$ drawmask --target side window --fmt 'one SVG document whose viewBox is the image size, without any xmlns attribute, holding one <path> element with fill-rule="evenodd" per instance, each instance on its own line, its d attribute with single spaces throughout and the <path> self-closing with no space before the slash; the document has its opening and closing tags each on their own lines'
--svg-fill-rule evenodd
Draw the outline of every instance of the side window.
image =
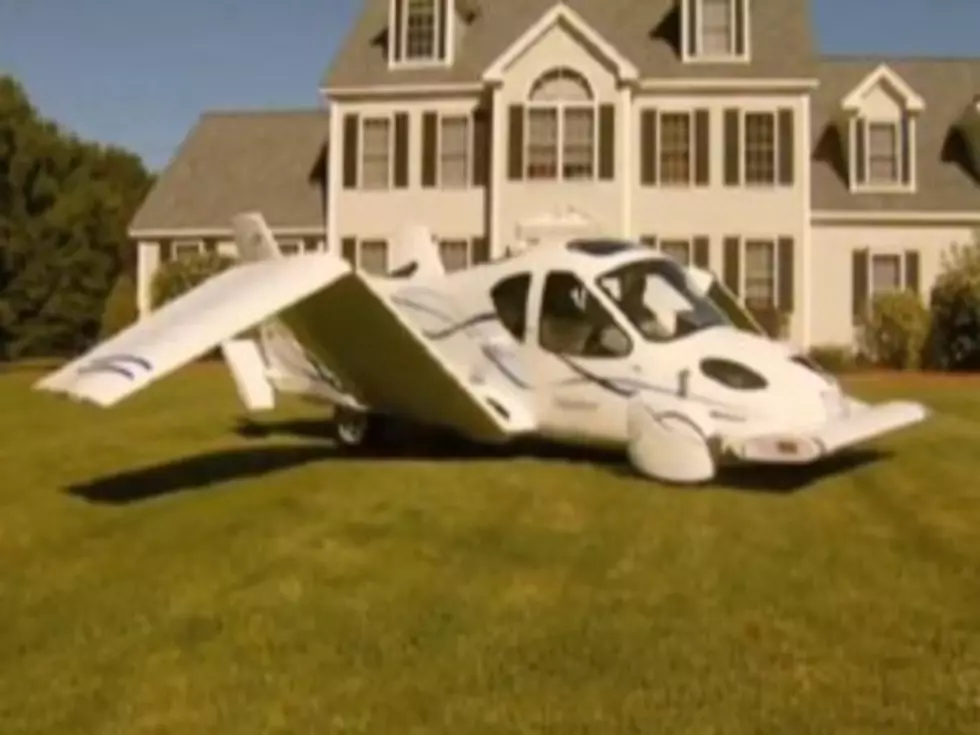
<svg viewBox="0 0 980 735">
<path fill-rule="evenodd" d="M 531 279 L 529 273 L 508 277 L 497 283 L 491 291 L 491 297 L 498 317 L 505 328 L 517 341 L 523 341 L 526 333 L 528 301 Z"/>
<path fill-rule="evenodd" d="M 583 357 L 621 357 L 631 353 L 632 346 L 629 337 L 615 322 L 609 313 L 574 274 L 565 272 L 553 272 L 547 276 L 542 301 L 539 334 L 540 345 L 544 350 L 559 354 Z"/>
</svg>

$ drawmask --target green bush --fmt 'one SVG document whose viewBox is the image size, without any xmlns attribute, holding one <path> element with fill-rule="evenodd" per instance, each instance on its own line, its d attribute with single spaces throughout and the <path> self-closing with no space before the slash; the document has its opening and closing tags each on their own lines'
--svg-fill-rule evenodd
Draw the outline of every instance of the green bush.
<svg viewBox="0 0 980 735">
<path fill-rule="evenodd" d="M 207 253 L 186 258 L 175 259 L 162 264 L 157 272 L 153 282 L 152 295 L 153 307 L 157 308 L 185 293 L 228 268 L 236 262 L 233 258 L 213 253 Z"/>
<path fill-rule="evenodd" d="M 956 371 L 980 369 L 980 244 L 975 243 L 967 246 L 954 246 L 949 253 L 943 255 L 941 269 L 930 294 L 931 327 L 928 339 L 928 357 L 930 365 L 939 369 Z"/>
<path fill-rule="evenodd" d="M 842 374 L 856 371 L 863 366 L 858 355 L 851 345 L 838 345 L 828 344 L 826 345 L 815 345 L 808 350 L 808 357 L 814 362 L 828 372 L 835 374 Z"/>
<path fill-rule="evenodd" d="M 99 341 L 102 341 L 118 333 L 136 321 L 138 314 L 136 301 L 137 291 L 135 281 L 128 273 L 123 273 L 117 279 L 106 300 L 100 326 Z"/>
<path fill-rule="evenodd" d="M 879 294 L 874 297 L 867 317 L 862 320 L 861 349 L 870 362 L 879 367 L 904 370 L 916 370 L 922 366 L 924 350 L 930 327 L 929 311 L 915 292 L 904 290 Z"/>
</svg>

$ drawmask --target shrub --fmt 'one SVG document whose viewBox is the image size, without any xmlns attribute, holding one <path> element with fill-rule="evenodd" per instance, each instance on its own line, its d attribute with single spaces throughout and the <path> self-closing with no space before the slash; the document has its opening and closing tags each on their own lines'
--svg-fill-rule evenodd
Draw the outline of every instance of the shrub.
<svg viewBox="0 0 980 735">
<path fill-rule="evenodd" d="M 913 370 L 921 368 L 930 320 L 929 311 L 915 292 L 903 290 L 879 294 L 874 297 L 868 315 L 862 322 L 861 348 L 868 359 L 876 366 L 904 370 Z"/>
<path fill-rule="evenodd" d="M 157 308 L 185 293 L 234 264 L 233 258 L 213 253 L 208 253 L 186 258 L 175 259 L 161 265 L 153 281 L 153 307 Z"/>
<path fill-rule="evenodd" d="M 834 374 L 841 374 L 855 371 L 862 367 L 858 356 L 851 345 L 829 345 L 816 345 L 810 348 L 807 354 L 810 359 L 825 370 Z"/>
<path fill-rule="evenodd" d="M 137 289 L 133 278 L 128 273 L 123 273 L 118 277 L 105 302 L 100 327 L 99 341 L 102 341 L 118 333 L 136 321 L 138 314 L 136 301 Z"/>
<path fill-rule="evenodd" d="M 930 293 L 931 326 L 928 338 L 928 358 L 932 366 L 946 370 L 980 370 L 980 244 L 975 243 L 967 246 L 954 246 L 949 253 L 943 255 L 940 272 Z"/>
</svg>

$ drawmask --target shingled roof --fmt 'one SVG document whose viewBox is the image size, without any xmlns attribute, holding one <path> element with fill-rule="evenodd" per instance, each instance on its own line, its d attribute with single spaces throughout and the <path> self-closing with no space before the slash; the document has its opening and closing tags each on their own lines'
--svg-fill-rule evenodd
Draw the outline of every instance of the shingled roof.
<svg viewBox="0 0 980 735">
<path fill-rule="evenodd" d="M 812 107 L 813 162 L 812 167 L 812 208 L 825 210 L 975 211 L 980 205 L 980 190 L 972 174 L 964 143 L 955 126 L 967 106 L 972 104 L 980 87 L 980 59 L 906 59 L 859 57 L 828 57 L 820 62 L 820 86 L 814 93 Z M 850 193 L 848 189 L 847 162 L 836 120 L 840 119 L 842 100 L 883 62 L 896 73 L 924 100 L 925 108 L 917 122 L 915 161 L 917 169 L 918 191 L 913 194 Z"/>
<path fill-rule="evenodd" d="M 485 69 L 555 4 L 557 0 L 475 0 L 479 10 L 458 39 L 453 67 L 388 70 L 386 55 L 390 0 L 363 0 L 362 10 L 323 78 L 324 88 L 479 81 Z M 564 4 L 574 10 L 608 42 L 636 66 L 642 78 L 719 77 L 719 65 L 710 63 L 682 64 L 680 54 L 680 13 L 678 0 L 565 0 Z M 809 0 L 753 0 L 750 15 L 751 63 L 722 65 L 724 78 L 816 78 L 816 68 Z"/>
<path fill-rule="evenodd" d="M 324 192 L 328 115 L 322 109 L 269 111 L 210 111 L 204 113 L 178 149 L 130 224 L 130 231 L 229 228 L 233 214 L 253 208 L 261 210 L 272 227 L 322 228 L 324 221 Z"/>
</svg>

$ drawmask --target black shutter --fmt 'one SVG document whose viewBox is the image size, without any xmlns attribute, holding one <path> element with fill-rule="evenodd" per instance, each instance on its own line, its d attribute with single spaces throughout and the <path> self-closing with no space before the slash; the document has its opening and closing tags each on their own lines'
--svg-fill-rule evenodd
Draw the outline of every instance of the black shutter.
<svg viewBox="0 0 980 735">
<path fill-rule="evenodd" d="M 616 117 L 614 104 L 602 104 L 599 109 L 599 162 L 598 179 L 603 180 L 612 180 L 615 176 L 615 125 Z"/>
<path fill-rule="evenodd" d="M 794 111 L 789 108 L 781 108 L 778 112 L 778 150 L 779 154 L 778 169 L 778 183 L 787 186 L 793 186 L 795 178 L 795 156 Z"/>
<path fill-rule="evenodd" d="M 359 133 L 359 118 L 357 114 L 349 113 L 344 116 L 343 135 L 343 187 L 347 189 L 356 188 L 358 179 Z"/>
<path fill-rule="evenodd" d="M 443 60 L 447 58 L 448 42 L 448 30 L 451 20 L 448 16 L 449 4 L 447 0 L 439 0 L 438 5 L 438 16 L 439 20 L 437 32 L 438 32 L 437 45 L 438 56 L 439 60 Z M 396 0 L 396 4 L 400 3 Z"/>
<path fill-rule="evenodd" d="M 794 239 L 790 237 L 780 237 L 777 241 L 778 285 L 778 306 L 781 312 L 789 314 L 795 310 L 795 254 Z"/>
<path fill-rule="evenodd" d="M 746 53 L 746 27 L 748 20 L 748 16 L 745 10 L 745 0 L 734 0 L 734 14 L 735 32 L 734 51 L 736 55 L 742 55 Z"/>
<path fill-rule="evenodd" d="M 393 56 L 393 60 L 398 61 L 402 59 L 403 52 L 401 40 L 404 22 L 401 0 L 395 0 L 394 5 L 394 14 L 392 27 L 388 29 L 391 35 L 391 39 L 389 43 L 389 47 Z"/>
<path fill-rule="evenodd" d="M 479 107 L 473 111 L 472 124 L 473 165 L 472 180 L 473 186 L 486 186 L 489 182 L 489 173 L 492 141 L 490 133 L 491 121 L 491 110 L 486 107 Z"/>
<path fill-rule="evenodd" d="M 478 236 L 473 238 L 471 243 L 472 253 L 471 261 L 473 265 L 489 262 L 489 247 L 488 238 L 484 236 Z"/>
<path fill-rule="evenodd" d="M 515 104 L 509 107 L 509 131 L 508 178 L 513 181 L 518 181 L 524 179 L 524 106 Z"/>
<path fill-rule="evenodd" d="M 738 186 L 740 181 L 739 173 L 741 153 L 740 136 L 740 110 L 728 108 L 724 112 L 724 182 L 726 186 Z"/>
<path fill-rule="evenodd" d="M 437 182 L 438 130 L 438 113 L 426 111 L 422 117 L 422 141 L 421 184 L 423 188 L 431 188 L 436 186 Z"/>
<path fill-rule="evenodd" d="M 686 8 L 687 12 L 685 17 L 687 49 L 689 55 L 694 56 L 699 53 L 699 19 L 697 11 L 697 4 L 698 0 L 686 0 Z"/>
<path fill-rule="evenodd" d="M 658 177 L 658 128 L 657 111 L 652 108 L 646 108 L 641 111 L 641 143 L 640 147 L 641 169 L 641 184 L 646 185 L 656 185 Z"/>
<path fill-rule="evenodd" d="M 913 293 L 920 294 L 920 257 L 918 251 L 910 250 L 905 252 L 904 256 L 905 260 L 905 267 L 904 271 L 905 279 L 905 288 Z"/>
<path fill-rule="evenodd" d="M 707 186 L 710 182 L 710 170 L 709 113 L 707 109 L 698 109 L 694 111 L 695 167 L 695 186 Z"/>
<path fill-rule="evenodd" d="M 735 236 L 726 236 L 723 241 L 723 281 L 725 286 L 737 297 L 741 295 L 740 282 L 740 274 L 741 270 L 740 259 L 741 242 L 739 238 Z"/>
<path fill-rule="evenodd" d="M 900 161 L 901 171 L 901 180 L 904 185 L 910 184 L 911 180 L 911 172 L 913 151 L 911 145 L 911 140 L 910 119 L 908 114 L 904 114 L 902 118 L 900 129 L 901 141 L 901 157 Z"/>
<path fill-rule="evenodd" d="M 407 188 L 409 181 L 409 118 L 407 113 L 399 112 L 394 115 L 394 188 Z"/>
<path fill-rule="evenodd" d="M 859 118 L 855 122 L 855 133 L 854 150 L 853 154 L 855 158 L 855 175 L 857 184 L 864 184 L 867 179 L 866 150 L 866 122 Z"/>
<path fill-rule="evenodd" d="M 710 245 L 710 241 L 707 236 L 699 235 L 694 237 L 692 241 L 693 245 L 693 265 L 699 268 L 708 269 L 710 261 L 709 251 Z"/>
<path fill-rule="evenodd" d="M 344 237 L 341 242 L 342 244 L 342 256 L 352 267 L 356 267 L 357 240 L 353 237 Z"/>
<path fill-rule="evenodd" d="M 853 252 L 852 257 L 852 314 L 855 322 L 859 322 L 865 316 L 869 297 L 869 253 L 867 249 L 861 249 Z"/>
</svg>

